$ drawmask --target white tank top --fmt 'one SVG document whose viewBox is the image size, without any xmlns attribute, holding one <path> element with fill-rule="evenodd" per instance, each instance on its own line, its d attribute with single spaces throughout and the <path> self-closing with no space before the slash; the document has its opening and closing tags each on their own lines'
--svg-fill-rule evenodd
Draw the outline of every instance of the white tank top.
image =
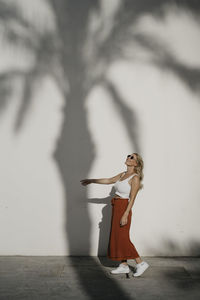
<svg viewBox="0 0 200 300">
<path fill-rule="evenodd" d="M 127 198 L 131 199 L 130 198 L 131 185 L 127 182 L 131 179 L 129 178 L 132 177 L 136 175 L 139 176 L 137 175 L 139 174 L 135 173 L 133 174 L 124 180 L 120 181 L 119 179 L 116 183 L 115 181 L 114 187 L 116 191 L 115 194 L 119 195 L 122 198 Z"/>
</svg>

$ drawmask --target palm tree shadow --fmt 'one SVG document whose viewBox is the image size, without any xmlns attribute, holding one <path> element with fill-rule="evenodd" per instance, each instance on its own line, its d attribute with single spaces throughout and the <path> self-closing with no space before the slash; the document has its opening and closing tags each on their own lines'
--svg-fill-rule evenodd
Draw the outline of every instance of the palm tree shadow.
<svg viewBox="0 0 200 300">
<path fill-rule="evenodd" d="M 35 55 L 36 62 L 32 70 L 25 72 L 18 70 L 13 70 L 0 76 L 0 85 L 3 101 L 0 108 L 5 109 L 6 101 L 9 97 L 9 90 L 5 83 L 14 76 L 24 78 L 25 86 L 20 109 L 15 124 L 15 130 L 20 130 L 34 91 L 33 82 L 45 75 L 51 76 L 58 85 L 65 100 L 65 104 L 63 108 L 64 122 L 53 156 L 58 166 L 65 193 L 66 204 L 65 209 L 66 221 L 65 225 L 66 233 L 66 243 L 70 253 L 74 255 L 80 255 L 80 245 L 82 255 L 89 255 L 91 248 L 90 238 L 91 234 L 91 223 L 85 201 L 87 193 L 80 185 L 80 180 L 87 177 L 89 173 L 95 158 L 95 147 L 88 127 L 87 114 L 84 101 L 95 82 L 103 84 L 113 98 L 115 104 L 121 113 L 121 118 L 124 123 L 133 146 L 140 153 L 139 143 L 137 137 L 138 123 L 124 103 L 114 85 L 106 81 L 104 75 L 106 70 L 103 66 L 101 76 L 94 80 L 88 80 L 88 74 L 87 65 L 82 57 L 83 46 L 87 35 L 88 21 L 93 10 L 99 11 L 100 1 L 88 0 L 81 2 L 61 0 L 49 0 L 48 3 L 54 14 L 56 25 L 56 31 L 55 35 L 38 34 L 20 18 L 19 12 L 5 10 L 1 14 L 2 18 L 15 18 L 22 26 L 26 27 L 30 34 L 25 43 Z M 160 8 L 163 4 L 170 1 L 152 1 L 146 2 L 125 0 L 123 6 L 116 15 L 115 24 L 100 50 L 95 53 L 98 59 L 110 64 L 113 55 L 116 59 L 125 57 L 121 51 L 116 51 L 117 32 L 124 33 L 129 26 L 144 13 L 162 16 Z M 91 257 L 87 258 L 87 262 L 91 267 L 86 275 L 71 256 L 71 263 L 88 295 L 93 299 L 101 289 L 105 291 L 105 281 L 107 285 L 108 296 L 111 289 L 117 298 L 129 299 L 114 280 L 106 277 L 103 268 Z M 98 256 L 104 253 L 108 241 L 111 215 L 109 206 L 105 206 L 102 211 L 103 218 L 99 225 L 100 231 L 98 250 Z M 186 85 L 191 87 L 191 74 L 199 79 L 199 72 L 190 73 L 188 69 L 185 77 L 185 68 L 173 60 L 169 65 L 169 55 L 161 62 L 156 64 L 161 67 L 167 66 L 178 76 L 183 78 Z M 183 5 L 193 10 L 198 11 L 194 1 L 185 1 Z M 94 277 L 98 280 L 94 291 L 88 279 Z M 143 43 L 143 47 L 150 49 L 149 41 L 139 38 L 138 42 Z M 62 70 L 59 76 L 59 69 L 51 61 L 57 61 Z M 19 34 L 18 43 L 26 40 Z M 36 40 L 36 47 L 30 40 Z M 173 1 L 180 5 L 182 1 Z M 102 260 L 102 266 L 108 263 Z M 93 199 L 94 203 L 99 202 L 97 199 Z M 64 86 L 69 84 L 69 90 Z M 154 44 L 153 51 L 157 50 Z M 16 39 L 12 39 L 13 44 Z M 54 47 L 58 43 L 59 47 Z M 110 200 L 106 197 L 105 201 Z"/>
</svg>

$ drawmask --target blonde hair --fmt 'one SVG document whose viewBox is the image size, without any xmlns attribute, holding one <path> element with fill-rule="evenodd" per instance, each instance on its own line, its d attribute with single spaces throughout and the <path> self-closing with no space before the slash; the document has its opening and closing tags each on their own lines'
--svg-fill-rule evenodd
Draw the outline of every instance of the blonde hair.
<svg viewBox="0 0 200 300">
<path fill-rule="evenodd" d="M 135 168 L 136 173 L 139 175 L 140 180 L 140 186 L 139 190 L 143 188 L 144 185 L 141 183 L 142 179 L 143 181 L 144 176 L 143 172 L 144 164 L 142 157 L 137 153 L 133 153 L 136 155 L 137 159 L 137 166 Z"/>
</svg>

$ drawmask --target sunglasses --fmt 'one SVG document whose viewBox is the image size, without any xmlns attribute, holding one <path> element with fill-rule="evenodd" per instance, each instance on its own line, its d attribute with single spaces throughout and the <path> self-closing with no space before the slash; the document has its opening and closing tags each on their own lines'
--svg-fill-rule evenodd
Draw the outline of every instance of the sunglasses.
<svg viewBox="0 0 200 300">
<path fill-rule="evenodd" d="M 134 159 L 134 156 L 128 155 L 127 156 L 128 159 L 130 156 L 130 159 Z"/>
</svg>

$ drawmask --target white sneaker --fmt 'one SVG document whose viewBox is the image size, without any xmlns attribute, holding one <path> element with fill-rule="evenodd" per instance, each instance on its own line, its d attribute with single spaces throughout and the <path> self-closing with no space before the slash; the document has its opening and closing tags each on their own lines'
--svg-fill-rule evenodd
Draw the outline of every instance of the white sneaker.
<svg viewBox="0 0 200 300">
<path fill-rule="evenodd" d="M 142 273 L 143 275 L 143 273 L 149 266 L 149 264 L 147 262 L 143 261 L 141 263 L 137 264 L 136 268 L 136 272 L 134 273 L 133 274 L 134 277 L 137 277 L 141 275 Z"/>
<path fill-rule="evenodd" d="M 114 274 L 129 273 L 130 271 L 129 266 L 122 263 L 115 269 L 110 271 L 113 275 Z"/>
</svg>

